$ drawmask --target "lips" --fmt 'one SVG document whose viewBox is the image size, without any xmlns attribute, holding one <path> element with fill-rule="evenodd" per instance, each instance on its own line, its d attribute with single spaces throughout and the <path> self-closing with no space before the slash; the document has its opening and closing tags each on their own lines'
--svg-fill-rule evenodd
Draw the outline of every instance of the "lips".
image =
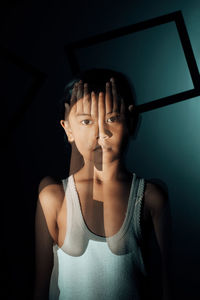
<svg viewBox="0 0 200 300">
<path fill-rule="evenodd" d="M 103 146 L 98 146 L 93 150 L 96 151 L 103 151 L 101 150 L 106 151 L 111 151 L 111 148 L 107 146 L 101 145 Z"/>
<path fill-rule="evenodd" d="M 94 151 L 99 150 L 103 149 L 102 148 L 101 146 L 97 146 L 94 150 Z"/>
</svg>

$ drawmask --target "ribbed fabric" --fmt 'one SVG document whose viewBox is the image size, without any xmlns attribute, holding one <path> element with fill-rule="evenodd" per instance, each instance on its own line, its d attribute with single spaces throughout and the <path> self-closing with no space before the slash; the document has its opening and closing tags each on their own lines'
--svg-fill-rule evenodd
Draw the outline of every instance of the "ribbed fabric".
<svg viewBox="0 0 200 300">
<path fill-rule="evenodd" d="M 67 202 L 67 228 L 66 237 L 61 248 L 56 245 L 54 247 L 54 267 L 52 273 L 50 285 L 50 300 L 112 300 L 139 300 L 140 298 L 142 285 L 145 274 L 145 270 L 140 247 L 141 234 L 140 219 L 141 209 L 144 191 L 144 179 L 139 178 L 134 173 L 129 198 L 125 219 L 119 231 L 111 237 L 103 237 L 95 234 L 89 230 L 83 218 L 81 210 L 80 203 L 73 176 L 72 175 L 63 181 Z"/>
</svg>

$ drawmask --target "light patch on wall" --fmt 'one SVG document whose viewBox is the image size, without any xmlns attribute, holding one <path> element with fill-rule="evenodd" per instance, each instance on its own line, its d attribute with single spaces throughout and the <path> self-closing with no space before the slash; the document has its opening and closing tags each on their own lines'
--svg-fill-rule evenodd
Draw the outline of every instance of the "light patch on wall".
<svg viewBox="0 0 200 300">
<path fill-rule="evenodd" d="M 87 69 L 91 67 L 100 67 L 111 68 L 125 73 L 130 79 L 134 87 L 137 97 L 136 104 L 139 105 L 150 101 L 168 96 L 194 88 L 181 43 L 176 26 L 174 22 L 171 22 L 130 34 L 84 48 L 76 49 L 76 54 L 81 70 Z"/>
</svg>

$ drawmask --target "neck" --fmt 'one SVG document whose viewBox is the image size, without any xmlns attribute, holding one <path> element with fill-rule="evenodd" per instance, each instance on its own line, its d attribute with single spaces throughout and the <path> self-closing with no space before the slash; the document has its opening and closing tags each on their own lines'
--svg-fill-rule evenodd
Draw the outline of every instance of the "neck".
<svg viewBox="0 0 200 300">
<path fill-rule="evenodd" d="M 120 160 L 116 160 L 102 164 L 101 170 L 94 165 L 91 161 L 85 161 L 84 167 L 81 169 L 81 173 L 85 176 L 84 177 L 94 181 L 96 183 L 104 183 L 112 181 L 126 180 L 130 175 L 130 172 L 128 172 Z"/>
</svg>

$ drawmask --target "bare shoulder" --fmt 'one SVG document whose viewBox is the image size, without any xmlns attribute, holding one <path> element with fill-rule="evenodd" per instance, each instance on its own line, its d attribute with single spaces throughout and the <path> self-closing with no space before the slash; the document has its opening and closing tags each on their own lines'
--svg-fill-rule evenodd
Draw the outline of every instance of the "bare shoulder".
<svg viewBox="0 0 200 300">
<path fill-rule="evenodd" d="M 57 190 L 59 191 L 61 189 L 62 185 L 62 180 L 58 179 L 55 178 L 50 176 L 47 176 L 45 177 L 40 181 L 39 186 L 39 193 L 43 191 L 44 189 L 49 190 Z"/>
<path fill-rule="evenodd" d="M 38 221 L 40 225 L 42 221 L 43 218 L 43 224 L 46 224 L 49 232 L 55 243 L 56 242 L 57 242 L 58 235 L 57 218 L 58 215 L 63 203 L 65 196 L 63 185 L 61 180 L 58 180 L 52 177 L 48 176 L 49 177 L 44 177 L 41 181 L 38 188 L 38 199 L 36 215 L 36 224 Z"/>
<path fill-rule="evenodd" d="M 38 190 L 38 200 L 41 206 L 46 219 L 50 220 L 54 220 L 56 222 L 57 215 L 61 207 L 64 200 L 65 194 L 62 182 L 61 180 L 58 180 L 50 176 L 47 176 L 42 179 L 39 185 Z"/>
<path fill-rule="evenodd" d="M 62 181 L 54 178 L 50 176 L 46 176 L 48 177 L 45 177 L 41 180 L 39 185 L 38 190 L 39 199 L 41 203 L 41 205 L 45 205 L 44 206 L 48 204 L 48 206 L 58 206 L 63 201 L 65 193 L 64 192 Z"/>
<path fill-rule="evenodd" d="M 147 209 L 152 216 L 153 216 L 160 213 L 168 206 L 168 194 L 166 190 L 159 184 L 148 181 L 147 180 L 144 196 L 144 201 L 146 209 Z"/>
</svg>

